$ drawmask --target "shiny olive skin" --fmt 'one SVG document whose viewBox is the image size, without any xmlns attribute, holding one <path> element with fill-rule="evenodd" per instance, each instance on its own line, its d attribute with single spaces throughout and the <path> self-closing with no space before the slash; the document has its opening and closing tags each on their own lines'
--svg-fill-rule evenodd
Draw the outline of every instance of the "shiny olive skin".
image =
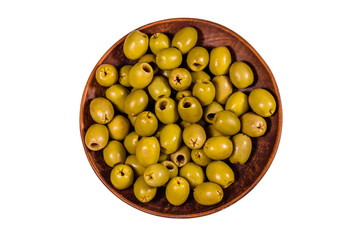
<svg viewBox="0 0 360 240">
<path fill-rule="evenodd" d="M 228 187 L 234 182 L 235 178 L 233 170 L 224 162 L 222 161 L 211 161 L 206 168 L 206 176 L 209 181 L 212 182 L 219 184 L 222 188 L 226 188 Z"/>
<path fill-rule="evenodd" d="M 130 166 L 133 169 L 135 177 L 142 176 L 145 170 L 145 167 L 141 165 L 139 161 L 137 159 L 135 155 L 130 155 L 126 158 L 125 163 L 125 164 Z"/>
<path fill-rule="evenodd" d="M 96 123 L 105 124 L 109 122 L 113 119 L 114 115 L 114 108 L 110 101 L 105 98 L 101 97 L 97 97 L 97 98 L 92 99 L 89 106 L 90 110 L 90 114 L 92 118 Z"/>
<path fill-rule="evenodd" d="M 110 64 L 101 64 L 97 69 L 95 74 L 95 78 L 96 80 L 101 86 L 108 87 L 112 85 L 117 82 L 119 77 L 117 69 L 112 65 Z"/>
<path fill-rule="evenodd" d="M 131 167 L 125 164 L 118 164 L 114 166 L 110 174 L 110 180 L 112 184 L 115 188 L 120 190 L 128 188 L 133 184 L 134 177 L 134 173 Z"/>
<path fill-rule="evenodd" d="M 159 69 L 158 73 L 161 77 L 162 76 L 166 78 L 169 78 L 170 72 L 171 74 L 171 69 L 169 70 L 163 70 Z"/>
<path fill-rule="evenodd" d="M 136 157 L 140 164 L 146 167 L 153 164 L 157 163 L 159 159 L 160 153 L 160 145 L 158 139 L 155 137 L 142 137 L 136 146 Z"/>
<path fill-rule="evenodd" d="M 107 126 L 109 130 L 110 137 L 116 140 L 124 140 L 124 139 L 129 132 L 130 128 L 130 124 L 129 120 L 125 117 L 121 115 L 116 115 L 112 120 L 112 121 L 107 124 Z"/>
<path fill-rule="evenodd" d="M 244 114 L 240 117 L 241 125 L 241 132 L 249 136 L 250 137 L 259 137 L 265 134 L 265 133 L 267 129 L 267 124 L 264 118 L 256 114 L 256 113 L 249 112 Z"/>
<path fill-rule="evenodd" d="M 132 115 L 128 114 L 127 116 L 132 126 L 134 126 L 136 121 L 137 115 Z"/>
<path fill-rule="evenodd" d="M 114 84 L 107 89 L 105 93 L 106 97 L 115 107 L 118 111 L 123 112 L 124 108 L 124 103 L 125 99 L 129 93 L 128 89 L 127 89 L 123 86 L 119 84 Z"/>
<path fill-rule="evenodd" d="M 228 110 L 232 112 L 238 117 L 245 113 L 249 110 L 248 96 L 245 93 L 238 91 L 230 95 L 225 105 L 225 110 Z"/>
<path fill-rule="evenodd" d="M 170 156 L 171 155 L 167 154 L 160 152 L 160 156 L 158 162 L 162 162 L 168 160 L 170 160 Z"/>
<path fill-rule="evenodd" d="M 150 84 L 147 88 L 150 95 L 155 101 L 161 98 L 162 97 L 170 97 L 171 93 L 171 88 L 166 78 L 162 76 L 154 76 L 153 79 Z"/>
<path fill-rule="evenodd" d="M 249 104 L 252 110 L 259 115 L 263 117 L 269 117 L 273 115 L 276 109 L 276 103 L 275 99 L 272 94 L 268 91 L 262 88 L 256 88 L 251 91 L 249 97 Z"/>
<path fill-rule="evenodd" d="M 178 48 L 182 54 L 186 54 L 187 53 L 196 45 L 198 38 L 198 34 L 195 28 L 191 27 L 185 27 L 177 31 L 172 40 L 171 46 L 174 47 Z"/>
<path fill-rule="evenodd" d="M 214 83 L 215 89 L 215 101 L 221 104 L 225 104 L 229 97 L 233 92 L 233 86 L 228 76 L 224 75 L 219 75 L 221 76 L 215 76 L 212 80 L 213 85 Z"/>
<path fill-rule="evenodd" d="M 203 114 L 203 110 L 201 104 L 196 98 L 192 97 L 185 97 L 179 101 L 178 106 L 178 112 L 182 120 L 192 123 L 195 123 L 201 120 Z"/>
<path fill-rule="evenodd" d="M 149 44 L 149 37 L 144 33 L 138 30 L 135 30 L 128 35 L 124 41 L 123 50 L 124 53 L 127 58 L 132 60 L 136 60 L 140 58 L 147 52 Z"/>
<path fill-rule="evenodd" d="M 156 33 L 150 36 L 149 46 L 152 53 L 156 55 L 161 50 L 170 47 L 170 40 L 168 36 L 166 34 L 162 33 Z"/>
<path fill-rule="evenodd" d="M 206 156 L 206 155 L 203 150 L 204 149 L 193 149 L 191 152 L 191 158 L 193 161 L 193 162 L 202 167 L 205 167 L 213 160 Z"/>
<path fill-rule="evenodd" d="M 233 112 L 226 110 L 218 112 L 215 116 L 213 124 L 216 130 L 221 133 L 225 135 L 233 135 L 239 132 L 240 130 L 241 124 L 239 119 Z"/>
<path fill-rule="evenodd" d="M 119 82 L 122 86 L 127 87 L 131 87 L 130 83 L 129 82 L 129 77 L 128 79 L 129 72 L 132 67 L 132 65 L 125 65 L 121 67 L 119 73 Z"/>
<path fill-rule="evenodd" d="M 124 104 L 124 111 L 125 113 L 133 116 L 138 114 L 143 111 L 144 111 L 148 104 L 149 99 L 147 94 L 144 90 L 140 89 L 136 89 L 132 91 L 131 91 L 125 99 Z"/>
<path fill-rule="evenodd" d="M 136 146 L 141 137 L 140 136 L 139 134 L 134 131 L 132 132 L 131 132 L 127 135 L 126 136 L 123 142 L 123 144 L 125 148 L 129 154 L 135 154 L 136 152 Z"/>
<path fill-rule="evenodd" d="M 171 154 L 170 157 L 171 161 L 173 161 L 177 167 L 182 167 L 186 164 L 191 160 L 190 154 L 191 154 L 190 150 L 186 145 L 182 144 L 177 151 Z"/>
<path fill-rule="evenodd" d="M 202 70 L 208 65 L 209 61 L 209 54 L 207 50 L 204 47 L 196 46 L 189 51 L 186 61 L 189 68 L 193 71 L 200 71 Z"/>
<path fill-rule="evenodd" d="M 209 74 L 208 74 L 204 71 L 198 71 L 194 72 L 191 72 L 192 79 L 192 83 L 195 84 L 195 83 L 200 81 L 201 82 L 207 82 L 211 80 L 211 78 Z"/>
<path fill-rule="evenodd" d="M 206 133 L 208 138 L 219 136 L 224 136 L 223 134 L 216 130 L 216 129 L 213 124 L 209 124 L 206 128 Z"/>
<path fill-rule="evenodd" d="M 148 86 L 152 80 L 153 76 L 153 70 L 149 63 L 139 63 L 141 62 L 137 63 L 130 69 L 129 74 L 129 82 L 132 87 L 138 89 L 142 89 Z"/>
<path fill-rule="evenodd" d="M 159 51 L 156 56 L 156 63 L 160 70 L 171 70 L 177 68 L 181 65 L 182 61 L 182 56 L 181 52 L 177 49 L 173 47 L 168 47 L 170 48 L 166 48 Z"/>
<path fill-rule="evenodd" d="M 206 133 L 203 127 L 198 124 L 192 124 L 184 128 L 182 136 L 184 144 L 191 149 L 201 149 L 204 144 L 206 140 Z"/>
<path fill-rule="evenodd" d="M 206 106 L 212 103 L 215 97 L 215 88 L 212 82 L 208 81 L 209 82 L 201 81 L 203 82 L 199 81 L 194 84 L 192 91 L 192 95 L 198 99 L 202 106 Z"/>
<path fill-rule="evenodd" d="M 163 97 L 156 101 L 155 106 L 155 113 L 159 121 L 164 124 L 169 124 L 174 123 L 178 120 L 179 116 L 176 102 L 171 98 L 167 97 Z"/>
<path fill-rule="evenodd" d="M 168 124 L 164 126 L 160 132 L 160 136 L 159 143 L 160 141 L 161 152 L 167 154 L 171 154 L 175 152 L 180 146 L 182 142 L 182 132 L 180 127 L 176 124 Z"/>
<path fill-rule="evenodd" d="M 154 75 L 158 73 L 159 69 L 156 63 L 156 56 L 153 54 L 145 54 L 145 55 L 141 57 L 138 61 L 138 63 L 148 63 L 151 67 L 153 69 L 153 73 Z"/>
<path fill-rule="evenodd" d="M 223 136 L 219 136 L 215 137 L 212 137 L 207 140 L 203 148 L 205 155 L 214 160 L 224 160 L 228 158 L 232 154 L 233 150 L 233 144 L 231 140 L 227 137 Z"/>
<path fill-rule="evenodd" d="M 210 53 L 209 68 L 210 71 L 214 76 L 227 74 L 229 72 L 229 68 L 231 64 L 231 54 L 227 47 L 223 46 L 213 48 Z"/>
<path fill-rule="evenodd" d="M 192 80 L 191 74 L 190 73 L 187 69 L 183 68 L 176 68 L 172 70 L 169 76 L 169 83 L 172 88 L 177 91 L 183 91 L 187 89 L 191 86 Z"/>
<path fill-rule="evenodd" d="M 182 98 L 187 97 L 193 96 L 192 95 L 192 91 L 190 90 L 184 90 L 182 91 L 178 91 L 176 94 L 175 98 L 176 102 L 179 102 Z"/>
<path fill-rule="evenodd" d="M 101 124 L 94 124 L 90 126 L 86 132 L 85 137 L 85 143 L 88 148 L 93 151 L 98 151 L 102 149 L 108 144 L 109 136 L 109 132 L 106 126 Z"/>
<path fill-rule="evenodd" d="M 193 195 L 196 202 L 202 205 L 214 205 L 218 203 L 222 200 L 224 195 L 223 190 L 220 185 L 217 184 L 212 182 L 205 182 L 203 183 L 198 185 L 194 190 Z"/>
<path fill-rule="evenodd" d="M 224 110 L 223 106 L 219 104 L 220 103 L 213 101 L 215 102 L 213 102 L 205 107 L 204 112 L 204 117 L 205 121 L 212 124 L 214 122 L 214 118 L 217 112 L 223 111 Z"/>
<path fill-rule="evenodd" d="M 229 159 L 231 163 L 237 163 L 244 164 L 249 159 L 252 149 L 252 141 L 250 137 L 242 133 L 240 133 L 235 135 L 231 138 L 234 148 L 232 155 L 229 158 Z"/>
<path fill-rule="evenodd" d="M 163 161 L 160 163 L 165 166 L 169 171 L 170 175 L 169 177 L 170 179 L 176 177 L 178 175 L 178 171 L 179 171 L 177 166 L 176 166 L 174 162 L 167 160 Z"/>
<path fill-rule="evenodd" d="M 181 177 L 173 177 L 169 182 L 166 187 L 165 194 L 167 201 L 171 204 L 175 206 L 179 206 L 186 202 L 190 192 L 190 186 L 188 182 L 185 178 Z"/>
<path fill-rule="evenodd" d="M 229 76 L 232 83 L 236 88 L 241 89 L 245 88 L 251 85 L 254 81 L 254 75 L 252 69 L 246 63 L 242 62 L 235 62 L 231 64 L 229 71 Z"/>
<path fill-rule="evenodd" d="M 103 157 L 105 162 L 108 166 L 112 167 L 116 164 L 120 163 L 124 163 L 126 158 L 126 151 L 122 143 L 116 140 L 111 140 L 113 141 L 109 141 L 107 145 L 103 150 Z"/>
<path fill-rule="evenodd" d="M 144 203 L 149 202 L 155 197 L 157 192 L 157 188 L 155 187 L 150 187 L 145 181 L 143 177 L 144 176 L 139 176 L 136 180 L 133 186 L 133 189 L 135 197 L 141 202 Z"/>
<path fill-rule="evenodd" d="M 192 162 L 189 162 L 186 164 L 181 168 L 180 167 L 179 176 L 183 177 L 189 182 L 191 190 L 192 189 L 193 189 L 197 186 L 205 181 L 205 174 L 203 168 L 198 165 Z"/>
<path fill-rule="evenodd" d="M 151 165 L 146 168 L 143 174 L 144 179 L 147 184 L 152 187 L 159 187 L 163 186 L 167 183 L 170 178 L 170 173 L 168 169 L 163 165 L 160 163 L 156 163 Z"/>
<path fill-rule="evenodd" d="M 137 116 L 134 127 L 136 133 L 143 137 L 147 137 L 153 135 L 156 131 L 158 127 L 158 121 L 154 113 L 153 113 L 149 111 L 146 111 L 142 112 Z"/>
</svg>

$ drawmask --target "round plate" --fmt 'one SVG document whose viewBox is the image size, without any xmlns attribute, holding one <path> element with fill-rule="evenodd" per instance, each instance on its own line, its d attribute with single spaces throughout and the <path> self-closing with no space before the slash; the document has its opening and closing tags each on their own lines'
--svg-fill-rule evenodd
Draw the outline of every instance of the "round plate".
<svg viewBox="0 0 360 240">
<path fill-rule="evenodd" d="M 172 206 L 165 198 L 164 188 L 159 188 L 156 197 L 151 201 L 147 203 L 142 203 L 135 198 L 132 187 L 124 190 L 118 190 L 113 187 L 110 181 L 110 176 L 111 168 L 105 164 L 101 151 L 90 151 L 86 146 L 84 140 L 86 131 L 94 122 L 91 118 L 89 111 L 89 103 L 94 97 L 105 96 L 105 88 L 99 85 L 95 78 L 95 72 L 99 65 L 106 63 L 111 64 L 120 69 L 121 65 L 132 64 L 136 62 L 127 59 L 123 53 L 123 46 L 126 36 L 122 38 L 111 47 L 98 62 L 91 73 L 84 90 L 81 103 L 80 114 L 80 132 L 85 152 L 89 162 L 96 174 L 106 187 L 115 195 L 126 203 L 142 211 L 159 216 L 177 218 L 186 218 L 203 216 L 216 212 L 229 206 L 245 196 L 250 190 L 254 188 L 264 175 L 272 163 L 278 147 L 280 139 L 282 124 L 282 107 L 279 92 L 274 78 L 268 66 L 254 48 L 235 32 L 221 25 L 206 20 L 187 18 L 179 18 L 163 20 L 148 24 L 137 29 L 151 36 L 153 33 L 161 32 L 166 33 L 171 39 L 179 29 L 190 25 L 198 30 L 198 40 L 197 45 L 202 46 L 210 50 L 215 47 L 220 46 L 227 46 L 232 55 L 232 61 L 244 61 L 251 67 L 254 73 L 255 81 L 250 87 L 240 90 L 248 95 L 252 89 L 261 87 L 270 91 L 274 96 L 277 102 L 277 109 L 273 116 L 266 118 L 268 126 L 266 134 L 258 138 L 252 138 L 253 144 L 253 148 L 252 153 L 248 161 L 244 165 L 236 164 L 230 164 L 235 174 L 235 182 L 229 187 L 224 190 L 224 196 L 222 201 L 216 205 L 208 206 L 204 206 L 196 203 L 191 192 L 187 201 L 182 206 Z"/>
</svg>

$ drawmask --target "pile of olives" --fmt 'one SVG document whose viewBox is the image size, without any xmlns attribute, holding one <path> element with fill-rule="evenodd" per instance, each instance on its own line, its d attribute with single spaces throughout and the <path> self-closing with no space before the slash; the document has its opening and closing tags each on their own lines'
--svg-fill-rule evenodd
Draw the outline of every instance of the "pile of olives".
<svg viewBox="0 0 360 240">
<path fill-rule="evenodd" d="M 197 45 L 199 32 L 193 27 L 184 27 L 177 32 L 171 40 L 165 33 L 156 33 L 150 36 L 138 30 L 131 32 L 127 37 L 123 46 L 124 55 L 135 63 L 131 65 L 124 65 L 119 70 L 111 64 L 102 64 L 97 69 L 95 77 L 98 83 L 106 89 L 105 95 L 94 98 L 90 103 L 90 114 L 95 123 L 87 129 L 85 137 L 86 146 L 93 151 L 102 150 L 105 163 L 112 168 L 110 180 L 115 188 L 121 190 L 132 186 L 136 198 L 141 202 L 149 202 L 154 198 L 159 187 L 165 187 L 165 196 L 169 203 L 177 207 L 185 203 L 191 191 L 197 203 L 204 205 L 218 204 L 223 198 L 223 189 L 229 187 L 235 180 L 234 173 L 229 164 L 246 164 L 252 150 L 252 138 L 264 135 L 268 129 L 265 118 L 273 115 L 276 109 L 276 102 L 272 94 L 264 88 L 254 88 L 248 96 L 240 90 L 253 85 L 254 77 L 252 69 L 247 63 L 238 61 L 232 62 L 230 51 L 226 46 L 215 47 L 209 50 Z"/>
</svg>

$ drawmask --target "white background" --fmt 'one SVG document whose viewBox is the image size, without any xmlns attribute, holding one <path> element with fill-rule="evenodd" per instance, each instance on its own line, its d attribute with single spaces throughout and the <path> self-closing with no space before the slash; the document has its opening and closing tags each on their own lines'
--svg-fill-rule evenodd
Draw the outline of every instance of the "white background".
<svg viewBox="0 0 360 240">
<path fill-rule="evenodd" d="M 226 1 L 183 1 L 1 1 L 0 6 L 0 141 L 0 227 L 0 239 L 149 239 L 225 239 L 231 237 L 235 239 L 359 239 L 360 211 L 359 98 L 360 13 L 355 1 Z M 82 92 L 92 69 L 104 53 L 120 38 L 134 29 L 151 22 L 174 17 L 190 17 L 206 19 L 226 26 L 245 38 L 262 56 L 274 74 L 281 94 L 284 118 L 282 136 L 277 154 L 271 167 L 259 184 L 245 197 L 230 207 L 211 215 L 193 219 L 170 219 L 149 215 L 127 205 L 113 195 L 96 177 L 84 153 L 79 130 L 79 111 Z"/>
</svg>

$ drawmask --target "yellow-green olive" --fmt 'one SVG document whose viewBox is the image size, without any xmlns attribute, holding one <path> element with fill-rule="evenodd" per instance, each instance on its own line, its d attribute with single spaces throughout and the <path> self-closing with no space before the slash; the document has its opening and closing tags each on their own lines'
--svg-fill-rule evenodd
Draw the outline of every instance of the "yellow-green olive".
<svg viewBox="0 0 360 240">
<path fill-rule="evenodd" d="M 209 54 L 207 50 L 204 47 L 196 46 L 189 51 L 186 61 L 189 68 L 193 71 L 200 71 L 202 70 L 208 65 L 209 61 Z"/>
<path fill-rule="evenodd" d="M 198 185 L 194 190 L 193 195 L 196 202 L 202 205 L 214 205 L 222 201 L 224 195 L 223 190 L 220 185 L 217 184 L 212 182 L 205 182 L 203 183 Z"/>
<path fill-rule="evenodd" d="M 142 89 L 148 86 L 152 80 L 153 78 L 153 70 L 149 63 L 139 63 L 141 62 L 137 63 L 130 69 L 129 74 L 129 82 L 132 87 L 138 89 Z"/>
<path fill-rule="evenodd" d="M 222 161 L 211 161 L 206 168 L 206 176 L 209 181 L 212 182 L 219 184 L 222 188 L 226 188 L 228 187 L 234 182 L 235 178 L 233 170 L 224 162 Z"/>
<path fill-rule="evenodd" d="M 111 138 L 117 140 L 124 140 L 124 139 L 129 132 L 130 128 L 130 124 L 129 120 L 125 117 L 121 115 L 116 115 L 112 120 L 112 121 L 107 124 L 109 131 L 109 133 Z"/>
<path fill-rule="evenodd" d="M 192 80 L 191 74 L 190 73 L 187 69 L 183 68 L 176 68 L 172 70 L 169 76 L 169 83 L 172 88 L 177 91 L 182 91 L 187 89 L 191 86 Z"/>
<path fill-rule="evenodd" d="M 171 155 L 160 152 L 160 154 L 159 161 L 157 162 L 162 162 L 168 160 L 170 160 L 170 156 Z"/>
<path fill-rule="evenodd" d="M 160 163 L 165 166 L 169 171 L 170 175 L 169 177 L 170 179 L 176 177 L 178 174 L 178 168 L 175 164 L 174 162 L 167 160 L 163 161 Z"/>
<path fill-rule="evenodd" d="M 205 174 L 203 168 L 198 165 L 192 162 L 189 162 L 183 166 L 180 170 L 179 172 L 179 176 L 183 177 L 189 182 L 191 190 L 192 189 L 193 189 L 197 186 L 205 181 Z"/>
<path fill-rule="evenodd" d="M 164 126 L 160 132 L 160 142 L 161 152 L 165 153 L 166 154 L 171 154 L 177 151 L 180 146 L 182 142 L 182 135 L 181 128 L 176 124 L 169 124 Z"/>
<path fill-rule="evenodd" d="M 238 91 L 230 95 L 225 105 L 225 110 L 228 110 L 232 112 L 238 117 L 245 113 L 249 110 L 248 96 L 245 93 Z"/>
<path fill-rule="evenodd" d="M 182 56 L 181 52 L 177 49 L 173 47 L 168 47 L 170 48 L 166 48 L 159 51 L 156 56 L 156 63 L 160 70 L 169 70 L 174 69 L 180 66 L 182 62 Z"/>
<path fill-rule="evenodd" d="M 129 93 L 129 91 L 123 86 L 119 84 L 114 84 L 107 89 L 105 93 L 106 97 L 115 107 L 118 111 L 123 112 L 125 99 Z"/>
<path fill-rule="evenodd" d="M 133 115 L 129 114 L 127 116 L 132 126 L 134 126 L 136 121 L 137 115 Z"/>
<path fill-rule="evenodd" d="M 171 93 L 171 88 L 166 78 L 162 76 L 154 76 L 152 81 L 148 87 L 148 91 L 150 95 L 155 101 L 161 98 L 162 97 L 170 97 Z"/>
<path fill-rule="evenodd" d="M 158 121 L 155 115 L 155 114 L 150 111 L 146 111 L 142 112 L 137 116 L 134 127 L 136 133 L 143 137 L 147 137 L 153 135 L 156 131 L 158 127 Z"/>
<path fill-rule="evenodd" d="M 210 72 L 214 75 L 223 75 L 228 73 L 231 62 L 231 54 L 227 47 L 223 46 L 213 48 L 210 53 L 209 68 Z"/>
<path fill-rule="evenodd" d="M 108 144 L 109 136 L 109 132 L 106 126 L 101 124 L 94 124 L 90 126 L 86 132 L 85 137 L 85 143 L 88 148 L 93 151 L 98 151 L 102 149 Z"/>
<path fill-rule="evenodd" d="M 254 76 L 253 72 L 250 67 L 246 63 L 242 62 L 234 62 L 230 67 L 229 72 L 229 76 L 231 81 L 236 88 L 241 89 L 245 88 L 251 85 L 254 81 Z"/>
<path fill-rule="evenodd" d="M 204 117 L 205 121 L 212 124 L 214 122 L 214 118 L 216 113 L 224 110 L 223 106 L 218 103 L 214 101 L 215 102 L 213 102 L 205 107 L 204 112 Z"/>
<path fill-rule="evenodd" d="M 114 115 L 114 110 L 113 106 L 110 101 L 105 98 L 101 97 L 97 97 L 97 98 L 92 99 L 89 106 L 90 112 L 90 114 L 92 118 L 96 123 L 105 124 L 109 122 L 113 119 Z"/>
<path fill-rule="evenodd" d="M 140 139 L 141 140 L 137 143 L 136 150 L 136 157 L 140 164 L 146 167 L 153 164 L 157 163 L 159 159 L 160 153 L 160 145 L 158 139 L 155 137 L 144 137 Z"/>
<path fill-rule="evenodd" d="M 124 111 L 126 114 L 133 115 L 137 115 L 141 112 L 144 111 L 148 104 L 149 99 L 147 94 L 144 90 L 140 89 L 136 89 L 132 91 L 131 91 L 126 98 L 124 104 Z"/>
<path fill-rule="evenodd" d="M 209 124 L 206 128 L 206 133 L 208 138 L 214 137 L 217 136 L 224 136 L 223 134 L 216 130 L 216 129 L 213 124 Z"/>
<path fill-rule="evenodd" d="M 101 86 L 108 87 L 112 85 L 118 81 L 118 72 L 116 68 L 113 65 L 109 64 L 101 64 L 97 69 L 95 75 L 95 77 L 97 81 Z"/>
<path fill-rule="evenodd" d="M 233 87 L 231 82 L 228 76 L 224 75 L 219 75 L 221 76 L 215 76 L 212 81 L 215 87 L 215 101 L 216 101 L 221 104 L 225 104 L 229 97 L 233 92 Z"/>
<path fill-rule="evenodd" d="M 144 176 L 139 176 L 135 182 L 133 186 L 133 189 L 135 197 L 141 202 L 144 203 L 149 202 L 155 197 L 157 192 L 157 188 L 155 187 L 150 187 L 145 181 L 143 177 Z"/>
<path fill-rule="evenodd" d="M 269 117 L 273 115 L 276 109 L 276 103 L 275 99 L 272 94 L 268 91 L 262 88 L 256 88 L 251 91 L 249 97 L 249 103 L 252 110 L 259 115 L 263 117 Z"/>
<path fill-rule="evenodd" d="M 196 123 L 197 122 L 201 119 L 203 114 L 203 110 L 201 105 L 199 101 L 195 98 L 193 97 L 184 97 L 179 101 L 178 106 L 178 112 L 182 120 L 192 123 Z"/>
<path fill-rule="evenodd" d="M 175 206 L 179 206 L 186 202 L 190 192 L 190 186 L 188 182 L 185 178 L 181 177 L 173 177 L 169 182 L 166 187 L 165 194 L 166 198 L 170 204 L 174 205 Z"/>
<path fill-rule="evenodd" d="M 128 59 L 135 60 L 139 59 L 141 57 L 147 52 L 149 44 L 149 37 L 144 33 L 138 30 L 134 30 L 136 31 L 131 32 L 126 38 L 124 42 L 123 49 L 125 55 Z"/>
<path fill-rule="evenodd" d="M 125 148 L 126 148 L 127 152 L 131 154 L 135 154 L 136 152 L 136 146 L 141 137 L 140 136 L 139 134 L 134 131 L 132 132 L 131 132 L 127 135 L 126 136 L 123 143 Z"/>
<path fill-rule="evenodd" d="M 207 82 L 203 81 L 198 81 L 198 83 L 197 81 L 193 87 L 192 94 L 192 95 L 198 99 L 202 106 L 206 106 L 212 103 L 215 97 L 215 88 L 212 82 L 208 81 Z"/>
<path fill-rule="evenodd" d="M 191 27 L 185 27 L 177 31 L 172 40 L 171 46 L 174 47 L 178 48 L 182 54 L 186 54 L 187 53 L 196 45 L 198 38 L 198 34 L 195 28 Z"/>
<path fill-rule="evenodd" d="M 164 124 L 169 124 L 174 123 L 178 120 L 179 116 L 176 102 L 171 98 L 167 97 L 163 97 L 156 101 L 155 106 L 155 113 L 160 122 Z"/>
<path fill-rule="evenodd" d="M 192 83 L 195 84 L 195 83 L 200 81 L 201 82 L 207 82 L 211 80 L 211 78 L 209 74 L 208 74 L 204 71 L 198 71 L 194 72 L 191 72 L 192 79 Z"/>
<path fill-rule="evenodd" d="M 170 47 L 170 40 L 168 36 L 166 34 L 162 33 L 156 33 L 152 35 L 151 34 L 149 45 L 151 51 L 156 55 L 160 50 Z"/>
<path fill-rule="evenodd" d="M 111 167 L 119 163 L 124 163 L 126 158 L 126 151 L 122 143 L 116 140 L 111 140 L 113 141 L 109 141 L 107 145 L 103 150 L 103 157 L 106 164 Z"/>
<path fill-rule="evenodd" d="M 214 160 L 224 160 L 231 156 L 231 155 L 233 151 L 233 144 L 231 140 L 227 137 L 223 136 L 218 136 L 216 137 L 212 137 L 207 140 L 203 148 L 205 155 Z"/>
<path fill-rule="evenodd" d="M 170 72 L 171 74 L 171 69 L 169 70 L 165 70 L 159 69 L 159 70 L 158 74 L 166 78 L 169 78 Z"/>
<path fill-rule="evenodd" d="M 204 144 L 206 140 L 206 133 L 203 127 L 198 124 L 192 124 L 184 128 L 182 136 L 184 144 L 191 149 L 201 149 Z"/>
<path fill-rule="evenodd" d="M 240 133 L 235 135 L 231 138 L 234 148 L 232 155 L 229 158 L 230 162 L 233 163 L 237 163 L 244 164 L 249 159 L 252 149 L 252 141 L 250 137 L 244 134 Z"/>
<path fill-rule="evenodd" d="M 130 83 L 129 82 L 129 77 L 128 79 L 129 72 L 132 67 L 132 65 L 124 65 L 124 66 L 120 68 L 119 78 L 119 82 L 122 86 L 127 87 L 131 87 Z"/>
<path fill-rule="evenodd" d="M 233 135 L 239 132 L 240 130 L 241 124 L 239 119 L 233 112 L 226 110 L 224 110 L 216 113 L 213 124 L 216 130 L 221 133 L 225 135 Z"/>
<path fill-rule="evenodd" d="M 191 152 L 191 158 L 193 161 L 193 162 L 202 167 L 205 167 L 213 160 L 206 156 L 206 155 L 203 150 L 204 149 L 193 149 Z"/>
<path fill-rule="evenodd" d="M 131 167 L 125 164 L 118 164 L 114 166 L 110 174 L 110 180 L 112 184 L 116 189 L 120 189 L 120 190 L 128 188 L 133 184 L 134 174 L 134 173 Z"/>
<path fill-rule="evenodd" d="M 159 69 L 156 63 L 156 56 L 153 54 L 145 54 L 145 55 L 141 57 L 138 61 L 138 63 L 148 63 L 151 67 L 153 69 L 153 73 L 154 75 L 158 73 Z"/>
<path fill-rule="evenodd" d="M 168 181 L 170 177 L 170 173 L 168 169 L 163 165 L 159 163 L 156 163 L 151 165 L 146 168 L 143 174 L 144 179 L 147 184 L 152 187 L 160 187 L 165 185 Z"/>
<path fill-rule="evenodd" d="M 249 112 L 244 114 L 240 117 L 241 125 L 241 132 L 242 132 L 250 137 L 259 137 L 265 134 L 267 129 L 267 124 L 265 120 L 265 119 L 255 113 Z"/>
<path fill-rule="evenodd" d="M 192 91 L 190 90 L 185 90 L 181 91 L 178 91 L 176 94 L 175 98 L 176 102 L 179 102 L 182 98 L 192 96 Z"/>
<path fill-rule="evenodd" d="M 145 167 L 141 165 L 139 161 L 137 159 L 135 155 L 130 155 L 126 158 L 125 163 L 125 164 L 130 166 L 133 170 L 136 177 L 143 175 L 144 171 L 145 171 Z"/>
<path fill-rule="evenodd" d="M 170 157 L 171 161 L 173 161 L 177 167 L 181 167 L 188 163 L 191 160 L 190 155 L 190 150 L 186 145 L 182 144 L 177 151 L 171 154 Z"/>
</svg>

